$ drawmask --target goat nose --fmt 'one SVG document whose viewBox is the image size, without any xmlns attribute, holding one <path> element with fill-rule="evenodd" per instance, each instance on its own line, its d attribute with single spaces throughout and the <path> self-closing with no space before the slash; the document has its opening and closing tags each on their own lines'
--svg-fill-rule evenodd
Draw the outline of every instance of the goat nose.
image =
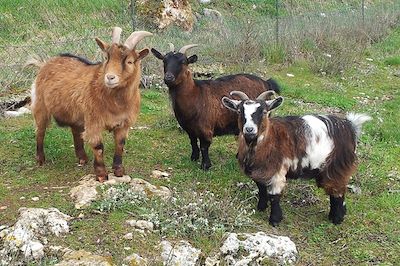
<svg viewBox="0 0 400 266">
<path fill-rule="evenodd" d="M 111 81 L 115 79 L 117 77 L 113 74 L 107 74 L 106 77 L 109 81 Z"/>
<path fill-rule="evenodd" d="M 255 132 L 253 131 L 255 131 L 253 127 L 246 127 L 245 129 L 245 133 L 250 134 Z"/>
<path fill-rule="evenodd" d="M 164 76 L 165 81 L 174 81 L 175 79 L 174 75 L 171 73 L 167 72 L 166 74 L 165 72 L 165 78 Z"/>
</svg>

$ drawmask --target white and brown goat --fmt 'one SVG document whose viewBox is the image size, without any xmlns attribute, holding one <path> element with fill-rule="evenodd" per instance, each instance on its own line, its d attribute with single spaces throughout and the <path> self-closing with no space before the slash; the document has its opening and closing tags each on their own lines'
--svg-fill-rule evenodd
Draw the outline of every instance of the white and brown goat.
<svg viewBox="0 0 400 266">
<path fill-rule="evenodd" d="M 259 199 L 257 207 L 261 211 L 265 210 L 269 200 L 271 204 L 271 210 L 269 221 L 273 226 L 278 225 L 282 219 L 282 211 L 280 205 L 280 196 L 286 184 L 286 178 L 315 177 L 318 186 L 323 188 L 330 197 L 330 206 L 329 219 L 335 224 L 339 224 L 343 221 L 346 211 L 344 198 L 349 178 L 356 169 L 356 151 L 357 139 L 361 132 L 362 124 L 371 119 L 368 115 L 350 113 L 344 118 L 328 115 L 314 115 L 275 117 L 269 117 L 269 113 L 282 104 L 284 98 L 280 97 L 270 100 L 265 100 L 274 94 L 274 92 L 265 92 L 252 101 L 244 92 L 234 91 L 231 95 L 241 96 L 240 101 L 224 97 L 222 101 L 225 107 L 239 114 L 238 124 L 240 129 L 238 155 L 238 160 L 242 171 L 256 182 L 259 190 Z"/>
<path fill-rule="evenodd" d="M 74 142 L 75 152 L 80 164 L 86 163 L 88 159 L 84 149 L 84 140 L 89 143 L 93 150 L 94 158 L 94 169 L 99 182 L 108 178 L 103 159 L 102 131 L 107 130 L 113 132 L 115 141 L 115 154 L 113 160 L 113 167 L 115 176 L 121 176 L 125 173 L 122 164 L 122 155 L 125 142 L 130 126 L 135 123 L 139 112 L 140 104 L 140 94 L 139 87 L 141 75 L 141 59 L 148 55 L 150 49 L 135 50 L 136 45 L 146 36 L 151 36 L 151 33 L 144 31 L 133 32 L 126 40 L 124 44 L 120 44 L 121 28 L 115 27 L 112 34 L 112 43 L 108 44 L 96 37 L 96 41 L 104 54 L 104 60 L 99 63 L 92 63 L 86 59 L 74 55 L 64 54 L 52 58 L 46 63 L 36 64 L 41 67 L 32 87 L 32 110 L 36 125 L 36 138 L 37 146 L 36 155 L 39 166 L 45 162 L 45 158 L 43 145 L 46 129 L 52 116 L 60 126 L 67 126 L 71 127 Z"/>
</svg>

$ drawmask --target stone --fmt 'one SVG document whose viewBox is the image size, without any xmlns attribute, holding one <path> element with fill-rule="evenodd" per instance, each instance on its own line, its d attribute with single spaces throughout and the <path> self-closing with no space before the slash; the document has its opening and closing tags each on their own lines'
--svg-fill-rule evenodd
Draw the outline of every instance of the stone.
<svg viewBox="0 0 400 266">
<path fill-rule="evenodd" d="M 221 261 L 228 265 L 247 265 L 251 262 L 260 263 L 266 259 L 271 258 L 276 259 L 283 264 L 291 264 L 295 262 L 297 257 L 297 250 L 295 244 L 287 237 L 268 234 L 268 235 L 263 232 L 258 232 L 253 234 L 245 233 L 229 233 L 226 239 L 220 249 Z M 259 265 L 258 263 L 253 265 Z"/>
<path fill-rule="evenodd" d="M 222 22 L 222 14 L 218 11 L 213 9 L 205 8 L 204 7 L 203 12 L 204 16 L 213 20 L 214 21 L 218 22 Z"/>
<path fill-rule="evenodd" d="M 164 171 L 154 170 L 153 169 L 151 176 L 152 178 L 161 179 L 165 179 L 169 180 L 170 173 Z"/>
<path fill-rule="evenodd" d="M 127 263 L 131 266 L 147 266 L 148 264 L 148 263 L 147 259 L 142 258 L 141 256 L 135 253 L 132 254 L 124 259 L 123 261 Z"/>
<path fill-rule="evenodd" d="M 3 247 L 0 251 L 0 257 L 6 258 L 15 257 L 18 252 L 21 252 L 27 260 L 38 260 L 44 257 L 44 246 L 47 242 L 46 235 L 53 234 L 57 236 L 68 233 L 69 231 L 68 221 L 72 219 L 72 217 L 62 213 L 57 209 L 55 208 L 44 209 L 40 208 L 19 208 L 19 218 L 16 223 L 5 232 L 3 237 Z"/>
<path fill-rule="evenodd" d="M 137 2 L 138 6 L 138 10 L 142 10 L 145 12 L 140 15 L 150 18 L 152 22 L 156 24 L 158 28 L 163 29 L 171 25 L 175 24 L 182 28 L 186 31 L 190 31 L 193 29 L 194 21 L 194 17 L 189 0 L 161 0 L 163 1 L 155 0 L 141 0 Z"/>
<path fill-rule="evenodd" d="M 138 220 L 136 223 L 135 227 L 140 229 L 145 230 L 152 231 L 154 228 L 154 224 L 151 222 L 143 220 Z"/>
<path fill-rule="evenodd" d="M 15 117 L 22 116 L 22 115 L 31 113 L 31 110 L 25 107 L 20 107 L 18 110 L 14 111 L 5 111 L 4 114 L 5 117 Z"/>
<path fill-rule="evenodd" d="M 132 240 L 133 238 L 133 233 L 128 233 L 124 235 L 123 238 L 127 240 Z"/>
<path fill-rule="evenodd" d="M 178 266 L 191 266 L 198 265 L 201 252 L 201 250 L 196 248 L 192 247 L 190 243 L 186 241 L 182 240 L 172 245 L 171 242 L 165 240 L 160 243 L 161 249 L 161 258 L 164 265 Z"/>
<path fill-rule="evenodd" d="M 113 185 L 123 183 L 128 183 L 131 181 L 131 177 L 127 175 L 121 177 L 117 177 L 113 174 L 109 174 L 109 179 L 102 183 L 96 180 L 96 176 L 94 174 L 90 174 L 85 176 L 79 181 L 79 185 L 71 189 L 70 194 L 71 198 L 74 200 L 76 209 L 82 209 L 88 207 L 94 200 L 98 199 L 98 193 L 96 187 L 102 185 Z"/>
<path fill-rule="evenodd" d="M 213 255 L 215 256 L 207 257 L 204 263 L 205 266 L 219 266 L 221 262 L 220 261 L 218 257 L 218 255 Z"/>
<path fill-rule="evenodd" d="M 137 192 L 143 193 L 146 197 L 150 198 L 154 196 L 155 196 L 159 197 L 163 199 L 167 199 L 171 197 L 172 193 L 171 192 L 167 187 L 161 186 L 155 186 L 144 180 L 139 178 L 133 178 L 129 185 L 131 185 L 133 190 Z"/>
<path fill-rule="evenodd" d="M 94 266 L 92 265 L 101 266 L 113 266 L 112 259 L 111 257 L 105 257 L 97 255 L 93 255 L 92 253 L 82 250 L 78 250 L 80 251 L 74 251 L 66 253 L 63 257 L 63 260 L 59 263 L 55 264 L 55 266 Z"/>
<path fill-rule="evenodd" d="M 38 197 L 34 197 L 30 199 L 33 201 L 39 201 L 41 199 Z"/>
</svg>

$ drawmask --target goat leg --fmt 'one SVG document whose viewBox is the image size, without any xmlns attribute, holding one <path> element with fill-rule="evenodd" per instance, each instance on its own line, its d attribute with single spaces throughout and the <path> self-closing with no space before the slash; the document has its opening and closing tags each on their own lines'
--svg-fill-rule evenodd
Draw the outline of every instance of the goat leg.
<svg viewBox="0 0 400 266">
<path fill-rule="evenodd" d="M 99 182 L 103 182 L 108 179 L 108 175 L 105 167 L 103 157 L 104 147 L 102 143 L 100 142 L 98 145 L 92 146 L 94 157 L 94 169 L 96 177 Z"/>
<path fill-rule="evenodd" d="M 112 167 L 114 171 L 114 175 L 118 177 L 124 176 L 125 172 L 124 168 L 122 164 L 122 157 L 126 140 L 128 129 L 129 128 L 118 128 L 114 130 L 115 151 L 115 153 L 113 159 L 113 163 Z"/>
<path fill-rule="evenodd" d="M 197 161 L 199 158 L 200 152 L 197 141 L 197 137 L 193 136 L 194 135 L 189 135 L 190 140 L 192 149 L 191 158 L 192 161 Z"/>
<path fill-rule="evenodd" d="M 73 136 L 74 143 L 75 153 L 79 161 L 79 165 L 84 165 L 88 162 L 88 158 L 84 148 L 84 142 L 82 136 L 83 128 L 75 127 L 71 127 L 71 129 Z"/>
<path fill-rule="evenodd" d="M 267 207 L 269 198 L 268 199 L 267 189 L 266 185 L 263 184 L 259 182 L 256 182 L 257 186 L 259 190 L 258 197 L 259 195 L 259 198 L 257 206 L 257 210 L 260 211 L 265 211 Z"/>
<path fill-rule="evenodd" d="M 342 196 L 338 196 L 336 197 L 331 195 L 330 198 L 330 205 L 329 220 L 336 225 L 342 223 L 344 219 L 344 217 L 346 213 L 346 208 L 344 199 L 344 195 Z"/>
<path fill-rule="evenodd" d="M 283 219 L 282 210 L 280 206 L 280 199 L 281 195 L 279 194 L 273 195 L 269 194 L 268 197 L 271 203 L 271 211 L 269 219 L 269 223 L 274 227 L 278 225 L 282 220 Z"/>
<path fill-rule="evenodd" d="M 209 156 L 209 147 L 211 143 L 212 142 L 204 138 L 200 138 L 200 147 L 202 156 L 201 169 L 206 171 L 207 169 L 208 171 L 211 166 L 211 162 Z"/>
</svg>

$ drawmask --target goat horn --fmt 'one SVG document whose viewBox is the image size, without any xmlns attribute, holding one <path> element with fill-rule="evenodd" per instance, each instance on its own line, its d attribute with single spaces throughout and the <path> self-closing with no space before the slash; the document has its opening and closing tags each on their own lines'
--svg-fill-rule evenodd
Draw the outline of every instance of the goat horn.
<svg viewBox="0 0 400 266">
<path fill-rule="evenodd" d="M 256 99 L 257 100 L 266 101 L 264 100 L 271 99 L 271 96 L 275 96 L 276 94 L 276 92 L 272 90 L 267 90 L 269 91 L 266 91 L 260 94 Z"/>
<path fill-rule="evenodd" d="M 197 47 L 199 45 L 197 44 L 189 44 L 191 45 L 186 45 L 182 47 L 179 51 L 181 53 L 186 55 L 187 50 L 193 48 L 193 47 Z"/>
<path fill-rule="evenodd" d="M 230 94 L 232 96 L 237 96 L 242 100 L 249 100 L 249 98 L 244 92 L 238 91 L 231 91 Z"/>
<path fill-rule="evenodd" d="M 170 52 L 174 52 L 175 50 L 174 44 L 170 43 L 169 42 Z"/>
<path fill-rule="evenodd" d="M 122 30 L 120 27 L 114 27 L 112 30 L 112 43 L 114 43 L 119 44 L 120 40 L 120 37 Z"/>
<path fill-rule="evenodd" d="M 135 31 L 127 38 L 124 44 L 129 50 L 131 50 L 135 49 L 136 45 L 145 37 L 152 36 L 153 34 L 149 32 L 145 31 Z"/>
</svg>

